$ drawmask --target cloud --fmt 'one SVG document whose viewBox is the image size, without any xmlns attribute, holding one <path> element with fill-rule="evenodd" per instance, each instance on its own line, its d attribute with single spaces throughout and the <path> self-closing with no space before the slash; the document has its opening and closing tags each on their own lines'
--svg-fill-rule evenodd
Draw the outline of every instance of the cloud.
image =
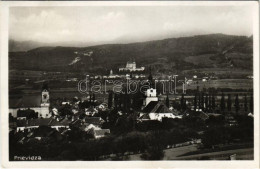
<svg viewBox="0 0 260 169">
<path fill-rule="evenodd" d="M 119 11 L 120 12 L 109 12 L 106 14 L 100 17 L 101 21 L 107 22 L 111 22 L 112 21 L 124 19 L 125 15 L 123 12 Z"/>
<path fill-rule="evenodd" d="M 251 7 L 243 6 L 234 7 L 230 6 L 215 7 L 199 6 L 191 6 L 187 7 L 181 6 L 167 6 L 155 7 L 148 6 L 136 7 L 132 6 L 116 7 L 110 6 L 108 7 L 12 7 L 10 11 L 10 19 L 9 34 L 12 39 L 21 40 L 31 40 L 43 42 L 71 41 L 92 42 L 96 42 L 113 41 L 115 44 L 120 37 L 132 37 L 131 40 L 138 39 L 138 41 L 147 40 L 154 40 L 151 38 L 166 38 L 196 34 L 215 33 L 219 33 L 243 35 L 252 35 L 252 16 Z"/>
<path fill-rule="evenodd" d="M 170 30 L 174 29 L 174 24 L 169 22 L 167 22 L 163 24 L 163 29 L 166 30 Z"/>
</svg>

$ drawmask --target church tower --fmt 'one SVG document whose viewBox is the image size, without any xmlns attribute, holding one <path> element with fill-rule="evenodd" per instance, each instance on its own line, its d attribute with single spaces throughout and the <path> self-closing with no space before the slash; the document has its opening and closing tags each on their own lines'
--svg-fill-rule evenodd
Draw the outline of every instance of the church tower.
<svg viewBox="0 0 260 169">
<path fill-rule="evenodd" d="M 50 112 L 49 110 L 50 104 L 49 100 L 50 96 L 49 93 L 49 89 L 47 83 L 44 83 L 42 88 L 41 99 L 41 104 L 39 117 L 46 118 L 50 116 Z"/>
<path fill-rule="evenodd" d="M 156 95 L 156 89 L 150 88 L 151 89 L 147 89 L 147 91 L 145 93 L 146 97 L 145 102 L 145 106 L 146 106 L 152 101 L 158 101 L 158 97 Z"/>
<path fill-rule="evenodd" d="M 50 98 L 48 85 L 46 83 L 44 84 L 43 84 L 41 96 L 41 107 L 49 107 L 50 105 L 49 98 Z"/>
<path fill-rule="evenodd" d="M 44 84 L 42 88 L 42 96 L 41 103 L 49 103 L 49 92 L 48 85 L 46 84 Z"/>
<path fill-rule="evenodd" d="M 42 103 L 48 103 L 49 101 L 49 91 L 45 89 L 42 91 Z"/>
</svg>

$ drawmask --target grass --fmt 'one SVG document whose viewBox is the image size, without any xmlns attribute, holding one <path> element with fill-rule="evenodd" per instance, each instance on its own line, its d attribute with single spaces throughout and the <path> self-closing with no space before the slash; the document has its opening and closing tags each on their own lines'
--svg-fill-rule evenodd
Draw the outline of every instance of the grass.
<svg viewBox="0 0 260 169">
<path fill-rule="evenodd" d="M 253 147 L 253 144 L 251 143 L 247 143 L 243 144 L 238 144 L 228 145 L 221 147 L 220 147 L 213 149 L 201 149 L 196 151 L 188 152 L 184 154 L 177 156 L 179 157 L 192 155 L 201 154 L 214 152 L 223 151 L 231 150 L 236 149 L 251 148 Z"/>
</svg>

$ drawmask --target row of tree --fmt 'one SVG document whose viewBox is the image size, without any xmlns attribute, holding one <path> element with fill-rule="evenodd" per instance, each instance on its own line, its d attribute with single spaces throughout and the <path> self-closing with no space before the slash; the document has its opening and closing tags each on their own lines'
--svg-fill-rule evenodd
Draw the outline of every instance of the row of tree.
<svg viewBox="0 0 260 169">
<path fill-rule="evenodd" d="M 128 152 L 139 153 L 143 153 L 142 158 L 146 160 L 161 160 L 163 157 L 163 151 L 167 146 L 184 142 L 188 140 L 189 130 L 183 130 L 177 129 L 165 131 L 136 132 L 130 132 L 126 134 L 118 136 L 111 135 L 100 139 L 83 139 L 82 132 L 78 132 L 80 131 L 72 128 L 70 132 L 65 135 L 65 136 L 58 133 L 52 135 L 45 139 L 39 140 L 34 139 L 30 139 L 23 133 L 17 133 L 11 132 L 9 136 L 10 136 L 10 160 L 13 160 L 13 157 L 19 155 L 27 156 L 28 155 L 33 156 L 35 155 L 40 156 L 44 160 L 102 160 L 102 157 L 106 156 L 110 156 L 111 154 L 116 155 L 122 156 Z M 30 140 L 23 144 L 19 143 L 19 139 L 23 137 Z"/>
<path fill-rule="evenodd" d="M 120 110 L 124 112 L 124 113 L 128 113 L 132 111 L 130 110 L 140 110 L 143 104 L 143 100 L 144 96 L 140 91 L 134 94 L 127 94 L 127 92 L 121 93 L 115 93 L 111 91 L 110 90 L 108 97 L 108 108 L 111 109 Z"/>
<path fill-rule="evenodd" d="M 211 112 L 215 110 L 217 106 L 216 101 L 216 97 L 214 94 L 210 94 L 198 93 L 196 94 L 195 94 L 193 103 L 194 109 L 201 109 L 206 112 Z M 225 95 L 222 91 L 220 103 L 220 110 L 223 112 L 227 110 L 228 111 L 232 111 L 232 107 L 235 107 L 235 112 L 237 112 L 239 111 L 241 107 L 240 103 L 239 96 L 237 93 L 234 100 L 234 105 L 232 102 L 232 98 L 231 94 L 228 94 L 228 97 L 226 101 L 225 96 Z M 252 114 L 253 112 L 253 106 L 254 108 L 253 101 L 253 95 L 251 94 L 249 103 L 248 102 L 246 93 L 244 96 L 243 107 L 245 112 L 248 112 L 248 109 Z M 184 103 L 183 105 L 184 96 L 183 95 L 181 101 L 182 105 L 182 109 L 186 107 Z"/>
</svg>

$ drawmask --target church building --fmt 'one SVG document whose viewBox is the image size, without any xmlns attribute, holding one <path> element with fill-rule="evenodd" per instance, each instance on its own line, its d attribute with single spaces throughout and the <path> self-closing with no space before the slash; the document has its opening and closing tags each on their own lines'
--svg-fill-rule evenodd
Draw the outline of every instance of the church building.
<svg viewBox="0 0 260 169">
<path fill-rule="evenodd" d="M 119 71 L 128 71 L 132 72 L 139 71 L 144 71 L 145 69 L 145 67 L 143 67 L 137 68 L 136 66 L 136 62 L 132 62 L 128 61 L 125 68 L 119 68 Z"/>
<path fill-rule="evenodd" d="M 26 109 L 34 110 L 37 114 L 38 112 L 38 117 L 47 118 L 51 116 L 49 109 L 50 105 L 49 99 L 50 97 L 49 90 L 47 84 L 46 84 L 42 86 L 41 94 L 39 95 L 25 95 L 19 98 L 17 98 L 17 96 L 9 99 L 9 113 L 11 113 L 14 118 L 18 117 L 17 113 L 19 109 L 20 110 L 28 110 Z"/>
<path fill-rule="evenodd" d="M 163 101 L 159 100 L 156 94 L 156 89 L 150 88 L 145 92 L 146 97 L 144 101 L 144 107 L 141 112 L 139 118 L 140 121 L 155 120 L 162 121 L 163 118 L 181 118 L 178 111 L 174 109 L 172 110 L 169 109 Z"/>
</svg>

